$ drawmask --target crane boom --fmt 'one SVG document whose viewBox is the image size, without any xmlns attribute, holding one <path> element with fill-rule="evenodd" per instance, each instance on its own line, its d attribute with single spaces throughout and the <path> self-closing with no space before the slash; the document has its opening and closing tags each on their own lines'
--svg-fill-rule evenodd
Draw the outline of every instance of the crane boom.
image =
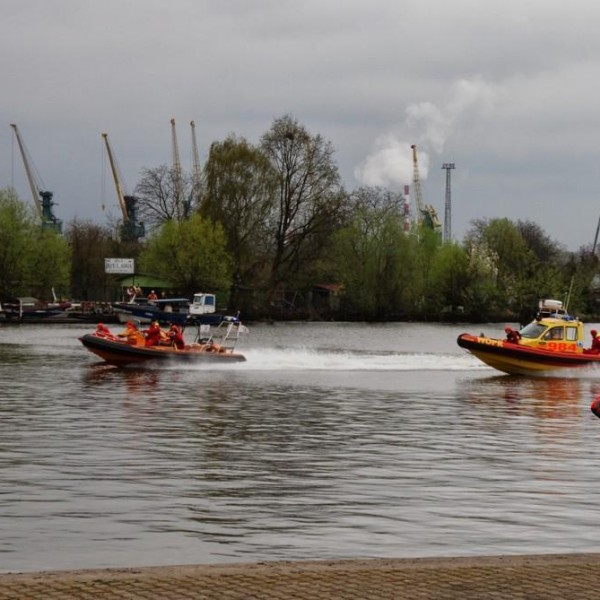
<svg viewBox="0 0 600 600">
<path fill-rule="evenodd" d="M 11 124 L 15 134 L 23 161 L 26 174 L 32 194 L 36 209 L 41 219 L 42 215 L 42 207 L 40 197 L 41 191 L 36 183 L 29 161 L 27 157 L 27 153 L 17 125 L 15 124 Z"/>
<path fill-rule="evenodd" d="M 421 227 L 423 220 L 423 212 L 424 208 L 418 164 L 417 153 L 417 148 L 415 144 L 411 145 L 413 160 L 413 188 L 414 192 L 418 226 Z"/>
<path fill-rule="evenodd" d="M 195 123 L 193 120 L 190 122 L 191 130 L 192 144 L 193 166 L 193 187 L 195 196 L 199 194 L 201 175 L 199 156 L 198 147 L 196 138 L 195 127 Z"/>
<path fill-rule="evenodd" d="M 178 219 L 181 221 L 185 217 L 184 202 L 183 181 L 181 164 L 177 139 L 175 119 L 171 118 L 172 140 L 173 167 L 175 182 L 175 200 Z"/>
<path fill-rule="evenodd" d="M 119 203 L 123 217 L 125 223 L 129 221 L 130 217 L 128 213 L 122 186 L 116 165 L 116 162 L 109 141 L 107 132 L 102 134 L 105 144 L 114 181 Z"/>
</svg>

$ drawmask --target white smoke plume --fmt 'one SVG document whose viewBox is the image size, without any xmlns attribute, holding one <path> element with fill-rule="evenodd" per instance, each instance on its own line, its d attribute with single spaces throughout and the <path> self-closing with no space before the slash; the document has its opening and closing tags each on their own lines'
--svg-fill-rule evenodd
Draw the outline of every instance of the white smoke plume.
<svg viewBox="0 0 600 600">
<path fill-rule="evenodd" d="M 356 179 L 366 185 L 388 187 L 396 189 L 412 180 L 413 166 L 411 144 L 417 144 L 419 173 L 422 180 L 427 178 L 432 153 L 438 155 L 442 153 L 446 142 L 458 128 L 468 126 L 468 121 L 479 118 L 487 113 L 492 108 L 497 92 L 494 86 L 480 79 L 457 81 L 448 100 L 443 106 L 439 107 L 428 101 L 409 105 L 406 109 L 404 122 L 390 131 L 379 136 L 375 139 L 371 153 L 354 171 Z"/>
</svg>

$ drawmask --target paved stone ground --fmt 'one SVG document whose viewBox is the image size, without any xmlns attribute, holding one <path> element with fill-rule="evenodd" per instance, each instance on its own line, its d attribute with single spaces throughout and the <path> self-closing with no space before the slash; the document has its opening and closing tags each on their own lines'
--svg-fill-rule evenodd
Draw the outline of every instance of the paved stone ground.
<svg viewBox="0 0 600 600">
<path fill-rule="evenodd" d="M 440 599 L 479 600 L 581 600 L 600 599 L 600 554 L 573 554 L 466 558 L 284 562 L 207 566 L 188 566 L 0 574 L 0 600 L 88 600 L 138 599 L 151 600 L 184 600 L 188 599 L 217 600 L 300 600 L 304 599 L 343 600 L 436 600 Z"/>
</svg>

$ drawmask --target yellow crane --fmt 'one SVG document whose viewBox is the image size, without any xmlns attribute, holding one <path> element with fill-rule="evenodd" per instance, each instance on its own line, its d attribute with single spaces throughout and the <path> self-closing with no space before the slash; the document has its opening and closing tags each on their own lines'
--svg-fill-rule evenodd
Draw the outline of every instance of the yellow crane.
<svg viewBox="0 0 600 600">
<path fill-rule="evenodd" d="M 55 204 L 52 200 L 53 196 L 53 192 L 44 190 L 42 185 L 35 176 L 27 150 L 17 125 L 11 124 L 20 150 L 26 174 L 32 194 L 35 207 L 42 224 L 43 229 L 50 229 L 60 233 L 62 232 L 62 221 L 58 220 L 54 214 L 52 208 Z"/>
<path fill-rule="evenodd" d="M 423 201 L 417 155 L 417 148 L 415 144 L 411 146 L 413 158 L 413 187 L 415 199 L 417 216 L 417 226 L 418 230 L 425 229 L 429 229 L 438 232 L 440 232 L 442 226 L 436 211 L 432 205 L 425 205 Z"/>
<path fill-rule="evenodd" d="M 413 191 L 415 199 L 416 213 L 416 222 L 418 227 L 421 228 L 423 221 L 423 199 L 419 171 L 417 153 L 417 145 L 411 145 L 413 161 Z"/>
<path fill-rule="evenodd" d="M 132 195 L 126 195 L 123 190 L 121 179 L 115 158 L 109 141 L 107 133 L 102 133 L 106 148 L 120 206 L 123 218 L 123 224 L 121 230 L 121 238 L 125 241 L 137 241 L 145 235 L 145 228 L 143 223 L 137 221 L 137 198 Z"/>
</svg>

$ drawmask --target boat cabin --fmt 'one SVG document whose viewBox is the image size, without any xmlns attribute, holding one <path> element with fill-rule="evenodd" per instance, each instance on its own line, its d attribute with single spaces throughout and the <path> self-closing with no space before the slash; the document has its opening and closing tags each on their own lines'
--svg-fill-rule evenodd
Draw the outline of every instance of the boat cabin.
<svg viewBox="0 0 600 600">
<path fill-rule="evenodd" d="M 202 293 L 194 293 L 192 302 L 189 308 L 190 315 L 198 315 L 214 313 L 216 310 L 216 298 L 214 294 Z"/>
<path fill-rule="evenodd" d="M 584 327 L 582 322 L 568 314 L 561 301 L 555 300 L 541 300 L 536 318 L 519 332 L 521 336 L 520 345 L 554 351 L 582 353 L 584 348 Z"/>
</svg>

